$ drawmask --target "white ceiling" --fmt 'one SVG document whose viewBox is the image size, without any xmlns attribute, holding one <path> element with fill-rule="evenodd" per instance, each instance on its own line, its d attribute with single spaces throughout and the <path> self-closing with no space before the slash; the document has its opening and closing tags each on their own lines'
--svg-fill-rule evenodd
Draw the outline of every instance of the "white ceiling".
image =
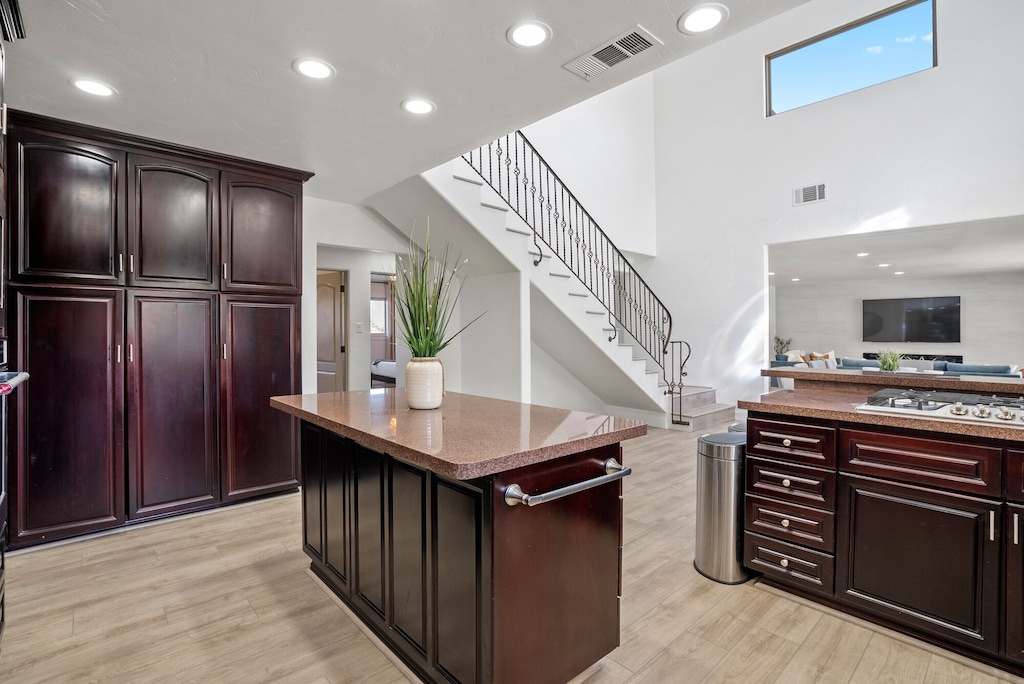
<svg viewBox="0 0 1024 684">
<path fill-rule="evenodd" d="M 813 287 L 818 284 L 887 278 L 938 278 L 1024 271 L 1024 216 L 1011 217 L 922 228 L 885 231 L 769 245 L 769 271 L 775 273 L 768 280 L 778 287 Z M 867 257 L 856 257 L 859 252 L 869 252 Z M 903 271 L 903 275 L 895 276 L 896 271 Z"/>
<path fill-rule="evenodd" d="M 253 0 L 21 0 L 28 37 L 7 45 L 6 101 L 13 108 L 314 172 L 305 192 L 312 196 L 353 203 L 510 131 L 536 121 L 809 0 L 721 0 L 731 8 L 728 22 L 708 35 L 688 36 L 675 29 L 678 16 L 702 0 Z M 560 66 L 640 24 L 663 42 L 586 83 Z M 554 39 L 534 52 L 513 47 L 504 39 L 508 26 L 533 17 L 553 27 Z M 306 80 L 291 69 L 293 60 L 314 55 L 335 65 L 338 74 L 327 81 Z M 105 99 L 86 95 L 70 87 L 69 80 L 85 76 L 115 86 L 119 95 Z M 412 95 L 435 101 L 439 111 L 427 118 L 405 114 L 398 104 Z"/>
</svg>

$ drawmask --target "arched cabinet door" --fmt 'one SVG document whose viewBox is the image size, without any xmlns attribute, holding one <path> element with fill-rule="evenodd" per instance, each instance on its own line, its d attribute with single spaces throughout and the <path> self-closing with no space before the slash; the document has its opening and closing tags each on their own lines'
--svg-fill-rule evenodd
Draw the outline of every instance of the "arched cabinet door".
<svg viewBox="0 0 1024 684">
<path fill-rule="evenodd" d="M 301 294 L 301 213 L 302 183 L 225 171 L 221 176 L 222 217 L 221 246 L 222 268 L 222 291 L 244 293 Z"/>
<path fill-rule="evenodd" d="M 184 163 L 180 161 L 129 154 L 129 160 L 127 284 L 132 286 L 167 287 L 190 289 L 216 289 L 219 282 L 219 173 L 217 169 Z"/>
<path fill-rule="evenodd" d="M 56 135 L 42 135 L 29 130 L 13 128 L 9 141 L 12 205 L 12 281 L 29 283 L 38 282 L 103 285 L 124 284 L 124 226 L 125 222 L 124 183 L 126 156 L 124 152 Z"/>
</svg>

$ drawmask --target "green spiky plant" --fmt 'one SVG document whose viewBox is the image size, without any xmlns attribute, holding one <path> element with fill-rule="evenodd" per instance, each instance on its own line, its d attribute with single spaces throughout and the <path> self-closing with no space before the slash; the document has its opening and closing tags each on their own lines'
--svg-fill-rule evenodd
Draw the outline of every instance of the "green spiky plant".
<svg viewBox="0 0 1024 684">
<path fill-rule="evenodd" d="M 439 258 L 431 254 L 429 222 L 424 249 L 420 251 L 410 238 L 408 255 L 398 257 L 398 264 L 395 295 L 402 338 L 414 357 L 434 357 L 445 348 L 463 331 L 480 317 L 475 318 L 450 336 L 446 336 L 453 312 L 462 288 L 459 271 L 468 261 L 452 255 L 450 245 L 446 244 Z"/>
<path fill-rule="evenodd" d="M 889 350 L 880 350 L 877 355 L 877 359 L 881 370 L 886 371 L 895 371 L 899 369 L 900 363 L 904 358 L 902 354 Z"/>
</svg>

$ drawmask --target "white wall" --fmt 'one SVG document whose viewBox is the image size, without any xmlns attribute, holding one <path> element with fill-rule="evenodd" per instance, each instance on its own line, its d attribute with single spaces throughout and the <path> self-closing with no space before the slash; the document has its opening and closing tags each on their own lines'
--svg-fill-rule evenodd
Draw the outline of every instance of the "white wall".
<svg viewBox="0 0 1024 684">
<path fill-rule="evenodd" d="M 459 302 L 460 318 L 463 326 L 483 314 L 460 335 L 460 366 L 473 371 L 461 375 L 461 392 L 514 401 L 530 401 L 530 369 L 531 365 L 529 335 L 529 280 L 527 275 L 519 272 L 469 278 L 465 282 Z M 453 325 L 452 333 L 460 328 Z M 527 326 L 523 325 L 524 313 Z"/>
<path fill-rule="evenodd" d="M 962 354 L 965 363 L 988 363 L 1024 366 L 1024 307 L 1019 300 L 1024 290 L 1024 274 L 997 274 L 984 277 L 962 277 L 939 279 L 907 279 L 894 286 L 891 280 L 845 282 L 807 288 L 789 286 L 776 288 L 775 307 L 775 325 L 780 337 L 793 339 L 792 348 L 820 352 L 834 351 L 840 356 L 861 358 L 863 352 L 876 352 L 883 347 L 907 354 Z M 862 300 L 905 297 L 961 296 L 961 343 L 875 343 L 862 341 Z"/>
<path fill-rule="evenodd" d="M 815 0 L 656 71 L 654 78 L 658 258 L 641 263 L 640 270 L 674 313 L 678 334 L 693 344 L 688 381 L 717 387 L 720 402 L 752 397 L 764 390 L 758 370 L 766 366 L 769 349 L 765 244 L 890 228 L 916 227 L 1024 213 L 1024 125 L 1024 90 L 1021 86 L 1024 45 L 1017 34 L 1024 21 L 1024 3 L 1014 0 L 987 0 L 983 2 L 937 2 L 939 67 L 769 118 L 763 115 L 763 56 L 891 5 L 891 0 Z M 791 189 L 827 180 L 831 196 L 825 203 L 793 208 Z"/>
<path fill-rule="evenodd" d="M 544 158 L 620 250 L 647 255 L 656 255 L 656 239 L 654 157 L 653 74 L 647 74 L 524 128 L 524 132 Z"/>
<path fill-rule="evenodd" d="M 395 254 L 406 251 L 404 239 L 392 227 L 365 208 L 306 196 L 303 200 L 303 293 L 301 305 L 302 359 L 302 392 L 316 393 L 316 268 L 349 271 L 347 324 L 349 335 L 347 350 L 348 368 L 348 387 L 352 390 L 369 388 L 370 350 L 369 320 L 370 272 L 394 272 Z M 355 333 L 356 323 L 362 322 L 364 333 Z"/>
<path fill-rule="evenodd" d="M 538 405 L 604 414 L 608 412 L 608 406 L 582 383 L 536 344 L 531 344 L 531 370 L 532 378 L 530 403 Z"/>
</svg>

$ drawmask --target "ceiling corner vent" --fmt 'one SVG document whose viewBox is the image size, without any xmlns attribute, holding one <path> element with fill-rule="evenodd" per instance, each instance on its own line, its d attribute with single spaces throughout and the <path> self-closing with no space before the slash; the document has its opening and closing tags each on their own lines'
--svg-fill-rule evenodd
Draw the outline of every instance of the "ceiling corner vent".
<svg viewBox="0 0 1024 684">
<path fill-rule="evenodd" d="M 795 206 L 824 201 L 826 200 L 826 185 L 823 183 L 814 185 L 793 189 L 793 205 Z"/>
<path fill-rule="evenodd" d="M 663 42 L 641 26 L 637 25 L 633 29 L 622 34 L 571 61 L 562 67 L 586 80 L 590 80 L 617 65 L 656 45 L 663 45 Z"/>
</svg>

